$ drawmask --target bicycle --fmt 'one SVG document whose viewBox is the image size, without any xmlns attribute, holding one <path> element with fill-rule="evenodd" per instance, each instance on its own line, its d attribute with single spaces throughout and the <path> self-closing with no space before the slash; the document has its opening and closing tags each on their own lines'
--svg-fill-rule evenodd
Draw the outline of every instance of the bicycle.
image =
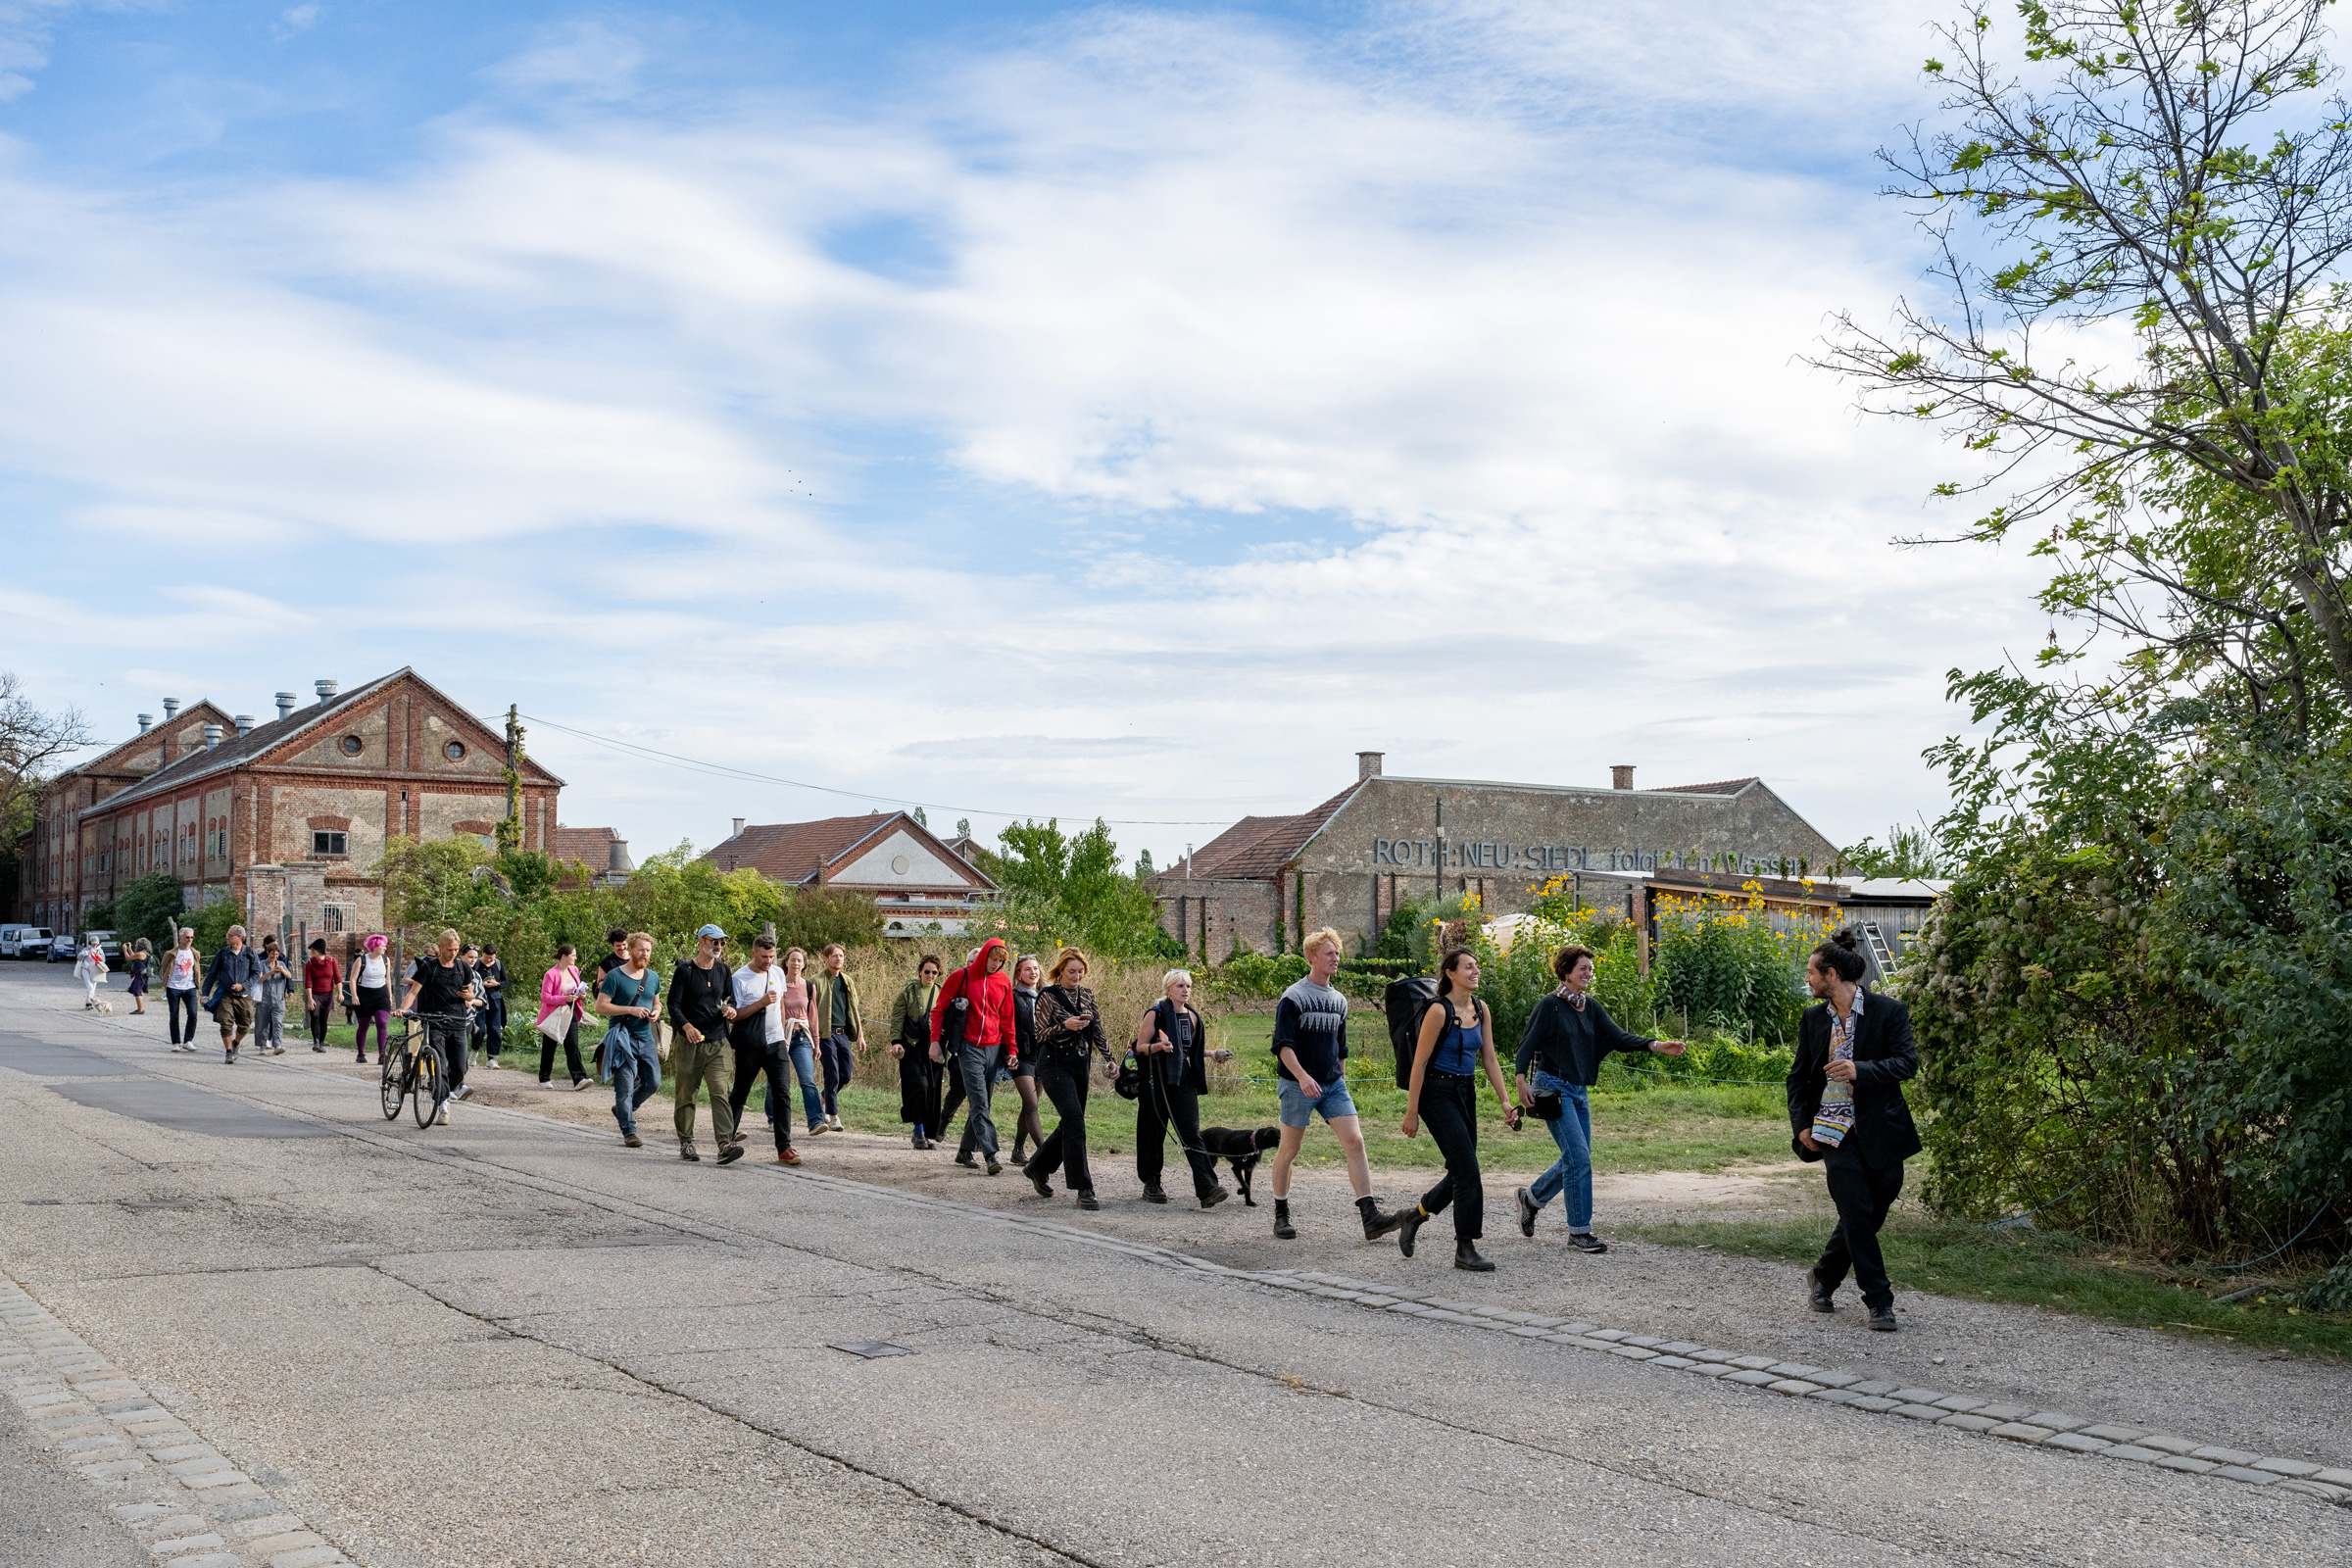
<svg viewBox="0 0 2352 1568">
<path fill-rule="evenodd" d="M 415 1120 L 419 1129 L 434 1124 L 450 1094 L 448 1057 L 434 1038 L 437 1025 L 441 1031 L 466 1028 L 467 1018 L 465 1014 L 403 1013 L 403 1032 L 381 1055 L 382 1067 L 380 1089 L 382 1110 L 386 1121 L 397 1120 L 404 1101 L 413 1101 Z"/>
</svg>

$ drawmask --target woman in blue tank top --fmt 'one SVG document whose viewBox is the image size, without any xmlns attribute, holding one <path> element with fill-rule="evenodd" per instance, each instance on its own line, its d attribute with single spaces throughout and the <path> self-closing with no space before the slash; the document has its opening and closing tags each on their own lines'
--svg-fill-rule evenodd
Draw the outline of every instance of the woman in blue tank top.
<svg viewBox="0 0 2352 1568">
<path fill-rule="evenodd" d="M 1506 1124 L 1516 1131 L 1520 1116 L 1506 1089 L 1494 1045 L 1491 1010 L 1474 996 L 1481 978 L 1477 960 L 1467 948 L 1448 949 L 1442 959 L 1438 1002 L 1423 1011 L 1401 1131 L 1408 1138 L 1417 1136 L 1424 1115 L 1433 1139 L 1446 1159 L 1446 1174 L 1403 1221 L 1398 1233 L 1401 1252 L 1412 1257 L 1418 1227 L 1451 1204 L 1454 1210 L 1457 1269 L 1481 1272 L 1494 1270 L 1473 1245 L 1483 1236 L 1484 1192 L 1477 1156 L 1477 1077 L 1482 1069 L 1493 1089 Z"/>
</svg>

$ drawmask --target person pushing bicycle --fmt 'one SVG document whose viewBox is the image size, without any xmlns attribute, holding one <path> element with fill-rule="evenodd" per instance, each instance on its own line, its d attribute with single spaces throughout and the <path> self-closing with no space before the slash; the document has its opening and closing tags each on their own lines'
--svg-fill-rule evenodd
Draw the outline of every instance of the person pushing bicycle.
<svg viewBox="0 0 2352 1568">
<path fill-rule="evenodd" d="M 435 953 L 419 957 L 410 970 L 400 1011 L 421 1021 L 426 1040 L 440 1048 L 447 1065 L 451 1099 L 464 1099 L 471 1009 L 480 1005 L 472 971 L 460 960 L 462 939 L 457 931 L 445 928 L 439 935 Z M 436 1120 L 446 1123 L 446 1106 Z"/>
</svg>

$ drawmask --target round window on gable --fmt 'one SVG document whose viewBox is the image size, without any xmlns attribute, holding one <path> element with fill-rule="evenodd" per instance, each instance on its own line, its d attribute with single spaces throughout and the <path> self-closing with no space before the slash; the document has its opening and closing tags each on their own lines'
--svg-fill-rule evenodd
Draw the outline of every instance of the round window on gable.
<svg viewBox="0 0 2352 1568">
<path fill-rule="evenodd" d="M 903 876 L 908 874 L 911 862 L 907 856 L 901 855 L 894 858 L 891 862 L 891 867 L 894 873 Z"/>
<path fill-rule="evenodd" d="M 364 743 L 361 737 L 354 734 L 342 737 L 339 743 L 342 754 L 348 757 L 355 757 L 360 755 L 364 749 Z"/>
<path fill-rule="evenodd" d="M 461 761 L 466 757 L 466 749 L 462 742 L 452 740 L 445 745 L 443 749 L 445 757 L 452 761 Z"/>
</svg>

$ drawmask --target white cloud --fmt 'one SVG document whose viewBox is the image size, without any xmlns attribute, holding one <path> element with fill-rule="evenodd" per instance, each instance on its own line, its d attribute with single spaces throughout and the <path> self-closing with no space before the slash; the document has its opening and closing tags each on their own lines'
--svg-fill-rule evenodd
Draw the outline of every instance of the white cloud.
<svg viewBox="0 0 2352 1568">
<path fill-rule="evenodd" d="M 67 195 L 16 174 L 0 244 L 0 465 L 82 496 L 76 516 L 139 540 L 248 538 L 293 557 L 380 561 L 382 591 L 306 598 L 372 666 L 413 663 L 454 687 L 671 750 L 903 797 L 1074 815 L 1167 817 L 1308 805 L 1347 779 L 1356 748 L 1388 749 L 1397 770 L 1596 781 L 1629 759 L 1654 783 L 1761 771 L 1847 838 L 1931 797 L 1915 754 L 1947 727 L 1939 670 L 1988 662 L 2023 627 L 2020 564 L 1984 555 L 1889 553 L 1940 468 L 1916 434 L 1856 425 L 1839 389 L 1797 363 L 1831 310 L 1886 301 L 1914 254 L 1896 216 L 1794 157 L 1721 134 L 1742 113 L 1783 133 L 1842 61 L 1880 71 L 1902 27 L 1874 24 L 1867 47 L 1727 7 L 1685 74 L 1636 26 L 1491 6 L 1369 37 L 1364 60 L 1229 23 L 1103 12 L 956 66 L 895 100 L 823 112 L 781 96 L 718 107 L 688 123 L 625 107 L 644 50 L 603 23 L 550 40 L 498 74 L 504 86 L 580 98 L 561 124 L 521 126 L 485 105 L 402 172 L 157 203 Z M 632 838 L 663 843 L 746 809 L 548 733 L 542 753 L 575 780 L 574 822 L 627 800 Z M 900 456 L 937 453 L 952 510 L 1030 517 L 1014 552 L 961 520 L 903 521 L 877 503 Z M 776 690 L 790 726 L 747 735 L 731 693 Z M 172 664 L 177 611 L 121 644 L 144 664 Z M 269 616 L 219 603 L 234 636 L 275 656 Z M 1821 111 L 1828 143 L 1858 146 L 1868 128 Z M 789 795 L 755 816 L 837 808 Z M 1304 513 L 1329 542 L 1291 538 Z"/>
<path fill-rule="evenodd" d="M 287 9 L 280 13 L 279 24 L 285 33 L 299 33 L 313 28 L 320 19 L 325 8 L 319 3 L 305 3 Z"/>
</svg>

